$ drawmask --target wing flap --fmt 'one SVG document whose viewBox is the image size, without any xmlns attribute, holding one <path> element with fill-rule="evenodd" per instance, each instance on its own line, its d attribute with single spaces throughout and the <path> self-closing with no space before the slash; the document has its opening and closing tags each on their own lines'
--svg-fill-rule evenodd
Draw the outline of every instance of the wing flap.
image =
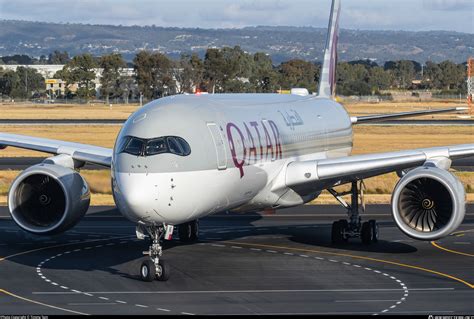
<svg viewBox="0 0 474 319">
<path fill-rule="evenodd" d="M 112 153 L 112 149 L 73 142 L 67 142 L 58 140 L 34 137 L 15 134 L 4 133 L 0 133 L 0 148 L 13 147 L 43 152 L 56 155 L 63 154 L 69 155 L 76 160 L 109 167 L 111 166 Z"/>
</svg>

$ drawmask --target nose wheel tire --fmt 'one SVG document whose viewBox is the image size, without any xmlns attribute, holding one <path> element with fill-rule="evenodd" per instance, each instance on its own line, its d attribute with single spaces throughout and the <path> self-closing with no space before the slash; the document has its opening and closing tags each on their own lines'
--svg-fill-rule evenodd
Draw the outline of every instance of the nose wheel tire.
<svg viewBox="0 0 474 319">
<path fill-rule="evenodd" d="M 140 276 L 143 281 L 150 282 L 154 280 L 156 276 L 156 271 L 155 266 L 152 260 L 146 260 L 142 262 L 140 270 Z"/>
<path fill-rule="evenodd" d="M 170 277 L 170 268 L 168 264 L 164 260 L 160 260 L 157 268 L 158 268 L 156 272 L 156 279 L 160 281 L 167 281 Z"/>
<path fill-rule="evenodd" d="M 151 282 L 155 279 L 159 281 L 167 281 L 170 277 L 170 268 L 168 264 L 163 260 L 159 261 L 157 267 L 151 259 L 149 259 L 142 262 L 140 270 L 140 276 L 143 281 L 147 282 Z"/>
</svg>

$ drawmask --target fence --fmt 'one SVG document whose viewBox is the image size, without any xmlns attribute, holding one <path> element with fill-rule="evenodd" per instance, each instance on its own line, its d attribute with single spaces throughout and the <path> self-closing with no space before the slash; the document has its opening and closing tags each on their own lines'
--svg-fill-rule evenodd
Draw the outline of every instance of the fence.
<svg viewBox="0 0 474 319">
<path fill-rule="evenodd" d="M 387 95 L 361 96 L 337 96 L 338 101 L 349 103 L 374 103 L 391 102 L 389 101 L 398 102 L 443 102 L 443 101 L 463 104 L 467 103 L 467 94 L 453 95 L 440 95 L 436 94 L 422 95 L 413 95 L 410 91 L 409 94 Z M 0 96 L 0 101 L 3 105 L 24 104 L 106 104 L 105 99 L 95 99 L 87 101 L 87 100 L 78 98 L 70 99 L 58 99 L 50 100 L 41 98 L 35 99 L 12 99 L 8 97 Z M 109 104 L 140 104 L 140 98 L 135 98 L 126 100 L 122 98 L 115 99 L 109 99 Z M 142 104 L 148 103 L 150 101 L 143 99 Z"/>
</svg>

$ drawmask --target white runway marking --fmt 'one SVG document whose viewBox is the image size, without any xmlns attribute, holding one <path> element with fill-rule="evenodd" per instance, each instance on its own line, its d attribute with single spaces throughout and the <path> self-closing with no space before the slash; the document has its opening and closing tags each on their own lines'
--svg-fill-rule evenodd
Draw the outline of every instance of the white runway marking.
<svg viewBox="0 0 474 319">
<path fill-rule="evenodd" d="M 405 300 L 409 293 L 408 289 L 404 283 L 397 279 L 397 278 L 386 273 L 381 273 L 380 271 L 374 270 L 370 268 L 365 268 L 356 264 L 352 264 L 356 268 L 363 269 L 367 271 L 372 271 L 378 274 L 382 274 L 386 277 L 388 277 L 402 287 L 404 294 L 402 298 L 388 308 L 381 311 L 380 313 L 385 313 L 392 309 L 396 308 L 399 305 Z M 265 250 L 265 252 L 275 254 L 280 254 L 284 255 L 289 252 L 280 252 L 272 250 Z M 338 260 L 329 259 L 328 261 L 335 263 L 340 263 Z M 308 255 L 298 255 L 299 257 L 308 258 Z M 233 247 L 235 246 L 217 245 L 220 247 Z M 350 267 L 351 264 L 344 262 L 341 263 Z M 324 258 L 314 257 L 316 259 L 325 260 Z M 208 244 L 208 245 L 216 247 L 216 244 Z M 246 248 L 249 250 L 257 250 L 254 248 Z M 373 313 L 373 315 L 377 315 L 379 313 Z M 333 290 L 336 291 L 338 290 Z"/>
<path fill-rule="evenodd" d="M 77 306 L 91 306 L 108 305 L 116 305 L 116 303 L 69 303 L 66 305 Z"/>
<path fill-rule="evenodd" d="M 305 289 L 283 290 L 210 290 L 176 291 L 90 291 L 87 293 L 98 294 L 124 294 L 122 295 L 131 294 L 206 294 L 245 293 L 243 294 L 252 293 L 297 293 L 342 292 L 403 292 L 403 289 L 391 288 L 374 288 L 372 289 L 369 288 L 365 289 Z M 435 291 L 454 290 L 454 288 L 420 288 L 418 289 L 410 289 L 411 292 L 416 291 Z M 74 294 L 70 292 L 33 292 L 33 294 L 44 295 L 61 295 Z"/>
<path fill-rule="evenodd" d="M 120 243 L 110 242 L 112 243 L 98 245 L 94 246 L 89 246 L 82 248 L 80 248 L 70 251 L 59 253 L 44 260 L 39 263 L 36 268 L 38 276 L 47 282 L 51 283 L 53 286 L 57 286 L 65 290 L 70 290 L 66 292 L 43 292 L 33 292 L 33 294 L 51 294 L 49 293 L 58 294 L 82 294 L 90 297 L 94 297 L 94 294 L 91 292 L 83 292 L 75 289 L 71 289 L 66 286 L 61 286 L 57 283 L 53 282 L 42 274 L 41 269 L 42 265 L 47 262 L 54 259 L 70 253 L 83 251 L 88 250 L 95 249 L 107 246 L 112 246 Z M 115 300 L 115 302 L 103 303 L 68 303 L 68 305 L 81 305 L 83 306 L 106 305 L 127 304 L 127 302 L 120 300 Z M 97 240 L 91 240 L 86 242 L 119 239 L 111 237 Z M 102 300 L 108 301 L 110 300 L 108 297 L 100 296 L 95 297 Z M 139 304 L 135 304 L 136 307 L 148 308 L 151 306 Z M 156 308 L 158 310 L 166 312 L 170 312 L 170 310 L 163 308 Z M 125 239 L 120 242 L 122 244 L 127 242 Z M 192 313 L 183 313 L 182 314 L 192 315 Z M 136 240 L 131 238 L 127 241 Z M 118 238 L 123 239 L 123 236 Z M 90 237 L 96 237 L 95 235 Z M 226 247 L 223 244 L 222 247 Z"/>
</svg>

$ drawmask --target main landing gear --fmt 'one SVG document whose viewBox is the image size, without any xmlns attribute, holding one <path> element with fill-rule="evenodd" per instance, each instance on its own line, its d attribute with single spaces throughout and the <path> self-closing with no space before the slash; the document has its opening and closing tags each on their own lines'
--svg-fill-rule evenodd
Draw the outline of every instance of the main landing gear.
<svg viewBox="0 0 474 319">
<path fill-rule="evenodd" d="M 364 195 L 364 184 L 362 180 L 361 182 L 352 182 L 351 191 L 344 193 L 339 193 L 332 189 L 327 190 L 338 200 L 341 205 L 347 209 L 349 220 L 340 220 L 333 223 L 331 237 L 333 243 L 342 243 L 347 242 L 349 238 L 360 237 L 363 244 L 369 245 L 369 244 L 377 242 L 379 233 L 378 229 L 378 225 L 375 220 L 371 220 L 361 223 L 361 220 L 359 208 L 359 197 L 361 202 L 360 208 L 365 212 Z M 342 197 L 342 196 L 351 194 L 351 204 L 349 205 Z"/>
<path fill-rule="evenodd" d="M 197 241 L 199 236 L 199 223 L 198 219 L 193 221 L 182 224 L 178 226 L 178 232 L 181 244 L 182 243 L 192 243 Z"/>
<path fill-rule="evenodd" d="M 162 226 L 153 226 L 137 227 L 137 237 L 140 239 L 144 239 L 143 229 L 147 231 L 152 241 L 148 251 L 143 252 L 144 255 L 148 255 L 150 258 L 142 262 L 140 269 L 140 275 L 141 279 L 145 281 L 150 282 L 156 279 L 160 281 L 167 281 L 170 276 L 170 268 L 168 264 L 161 258 L 162 252 L 161 240 L 167 231 L 169 232 L 164 225 Z M 172 227 L 171 230 L 172 233 Z"/>
</svg>

